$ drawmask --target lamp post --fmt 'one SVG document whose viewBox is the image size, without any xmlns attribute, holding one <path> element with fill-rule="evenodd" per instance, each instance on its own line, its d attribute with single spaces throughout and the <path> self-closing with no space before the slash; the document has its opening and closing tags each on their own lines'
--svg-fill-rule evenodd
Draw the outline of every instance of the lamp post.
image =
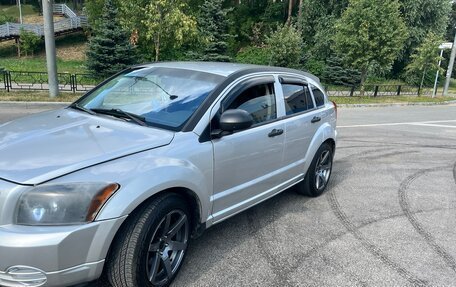
<svg viewBox="0 0 456 287">
<path fill-rule="evenodd" d="M 432 97 L 435 98 L 437 91 L 437 86 L 440 70 L 440 68 L 443 56 L 443 53 L 445 49 L 452 49 L 453 43 L 449 42 L 447 43 L 443 43 L 439 46 L 440 52 L 440 56 L 438 64 L 438 68 L 436 74 L 436 75 L 433 92 Z"/>
<path fill-rule="evenodd" d="M 44 27 L 46 58 L 48 74 L 49 93 L 51 98 L 58 96 L 58 82 L 57 73 L 56 58 L 55 37 L 54 33 L 53 12 L 53 6 L 54 0 L 42 0 L 43 5 Z"/>
<path fill-rule="evenodd" d="M 20 19 L 20 24 L 23 24 L 23 19 L 22 15 L 21 2 L 22 1 L 18 0 L 19 15 Z"/>
<path fill-rule="evenodd" d="M 451 55 L 449 64 L 448 69 L 446 75 L 446 79 L 443 94 L 444 96 L 448 96 L 448 91 L 450 83 L 452 73 L 456 56 L 456 34 L 453 43 Z"/>
</svg>

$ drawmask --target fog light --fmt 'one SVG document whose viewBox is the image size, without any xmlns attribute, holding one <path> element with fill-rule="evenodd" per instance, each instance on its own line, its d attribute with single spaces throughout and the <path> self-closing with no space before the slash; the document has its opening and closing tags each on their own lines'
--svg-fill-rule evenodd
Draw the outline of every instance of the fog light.
<svg viewBox="0 0 456 287">
<path fill-rule="evenodd" d="M 36 268 L 25 266 L 15 266 L 8 268 L 6 272 L 0 272 L 0 286 L 11 287 L 22 287 L 20 286 L 36 287 L 41 286 L 45 284 L 47 280 L 47 278 L 44 272 Z"/>
</svg>

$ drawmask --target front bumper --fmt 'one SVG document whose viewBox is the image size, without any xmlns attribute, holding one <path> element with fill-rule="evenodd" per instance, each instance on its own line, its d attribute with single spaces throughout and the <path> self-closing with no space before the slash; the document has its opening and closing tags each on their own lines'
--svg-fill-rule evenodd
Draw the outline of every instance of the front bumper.
<svg viewBox="0 0 456 287">
<path fill-rule="evenodd" d="M 102 273 L 105 258 L 111 243 L 125 217 L 115 219 L 91 223 L 86 225 L 53 227 L 39 227 L 10 225 L 0 226 L 0 286 L 68 286 L 97 279 Z M 45 277 L 45 283 L 40 283 L 39 279 Z"/>
</svg>

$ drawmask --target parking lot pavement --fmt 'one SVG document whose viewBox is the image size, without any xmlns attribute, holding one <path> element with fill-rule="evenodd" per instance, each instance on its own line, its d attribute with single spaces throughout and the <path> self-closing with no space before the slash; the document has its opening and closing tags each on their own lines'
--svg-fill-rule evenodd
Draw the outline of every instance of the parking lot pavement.
<svg viewBox="0 0 456 287">
<path fill-rule="evenodd" d="M 450 106 L 367 108 L 347 108 L 339 110 L 339 137 L 331 182 L 326 193 L 318 198 L 308 198 L 300 196 L 289 190 L 206 231 L 203 236 L 192 241 L 185 263 L 173 286 L 456 286 L 456 105 Z"/>
</svg>

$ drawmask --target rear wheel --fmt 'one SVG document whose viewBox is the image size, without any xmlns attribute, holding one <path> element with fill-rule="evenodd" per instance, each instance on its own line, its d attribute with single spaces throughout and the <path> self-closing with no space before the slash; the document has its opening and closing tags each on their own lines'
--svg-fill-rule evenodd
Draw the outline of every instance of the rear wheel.
<svg viewBox="0 0 456 287">
<path fill-rule="evenodd" d="M 332 170 L 333 155 L 333 151 L 331 147 L 328 143 L 323 143 L 318 150 L 313 159 L 306 174 L 304 179 L 297 187 L 297 192 L 304 195 L 312 197 L 316 197 L 321 195 L 325 190 L 330 178 Z"/>
<path fill-rule="evenodd" d="M 168 286 L 176 276 L 183 262 L 187 249 L 190 232 L 190 215 L 184 200 L 178 194 L 166 194 L 157 198 L 148 205 L 141 208 L 131 216 L 124 225 L 113 244 L 107 264 L 106 271 L 109 282 L 115 287 L 160 286 Z"/>
</svg>

